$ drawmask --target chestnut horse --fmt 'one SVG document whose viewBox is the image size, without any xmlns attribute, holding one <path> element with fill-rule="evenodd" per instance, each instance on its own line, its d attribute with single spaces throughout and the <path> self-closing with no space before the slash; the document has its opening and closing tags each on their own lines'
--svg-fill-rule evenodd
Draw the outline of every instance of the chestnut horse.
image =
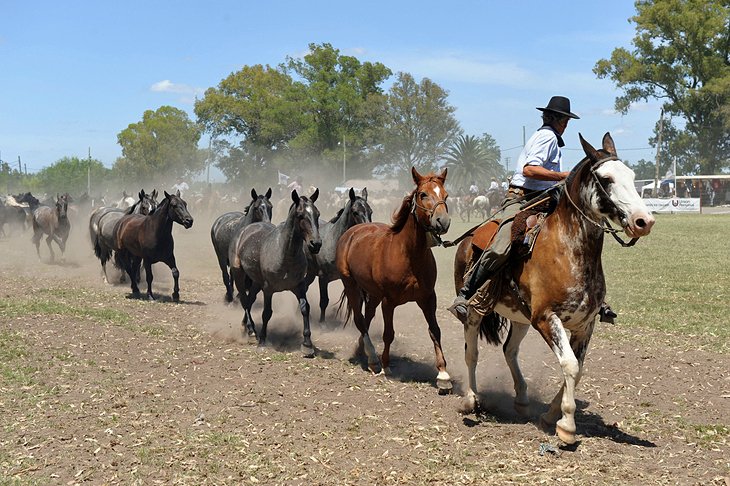
<svg viewBox="0 0 730 486">
<path fill-rule="evenodd" d="M 130 278 L 132 291 L 135 297 L 139 296 L 140 292 L 137 284 L 140 262 L 144 263 L 147 285 L 147 300 L 154 300 L 152 289 L 153 276 L 152 271 L 152 264 L 159 262 L 165 263 L 171 270 L 174 281 L 172 297 L 173 301 L 179 301 L 179 273 L 174 255 L 174 241 L 172 235 L 172 228 L 174 221 L 187 229 L 193 226 L 193 219 L 187 209 L 187 204 L 179 195 L 179 189 L 176 194 L 171 195 L 164 191 L 165 197 L 155 211 L 147 216 L 136 214 L 125 214 L 117 223 L 114 230 L 115 238 L 114 249 L 116 266 L 126 271 Z"/>
<path fill-rule="evenodd" d="M 498 344 L 502 316 L 511 321 L 511 327 L 503 348 L 505 358 L 512 375 L 516 394 L 514 407 L 523 414 L 528 404 L 527 387 L 517 360 L 520 343 L 531 325 L 538 331 L 557 357 L 563 372 L 563 385 L 550 404 L 549 410 L 540 417 L 540 426 L 545 431 L 554 426 L 560 439 L 569 445 L 575 443 L 576 437 L 574 392 L 583 372 L 583 364 L 594 327 L 595 317 L 605 297 L 605 283 L 601 257 L 604 233 L 611 233 L 625 246 L 631 246 L 619 239 L 608 220 L 622 227 L 626 234 L 635 239 L 649 234 L 655 220 L 634 188 L 634 173 L 618 158 L 611 135 L 606 133 L 603 139 L 603 150 L 596 150 L 580 136 L 580 141 L 587 156 L 573 170 L 565 182 L 565 188 L 553 212 L 547 216 L 536 240 L 532 254 L 525 259 L 515 260 L 505 268 L 494 289 L 498 297 L 493 313 L 483 317 L 470 307 L 464 328 L 465 340 L 465 358 L 468 369 L 469 388 L 465 397 L 462 411 L 470 412 L 478 408 L 476 384 L 476 368 L 478 357 L 478 338 L 480 333 L 494 344 Z M 458 290 L 463 284 L 464 269 L 472 254 L 470 239 L 464 239 L 457 250 L 455 265 L 455 286 Z"/>
<path fill-rule="evenodd" d="M 32 239 L 32 241 L 36 248 L 39 260 L 40 256 L 39 248 L 41 239 L 44 234 L 48 235 L 46 240 L 50 253 L 50 260 L 52 263 L 55 259 L 55 255 L 50 242 L 54 241 L 57 243 L 63 255 L 68 237 L 70 232 L 70 224 L 67 213 L 68 209 L 69 193 L 58 196 L 54 207 L 44 206 L 40 206 L 32 212 L 32 224 L 34 233 Z"/>
<path fill-rule="evenodd" d="M 416 188 L 403 201 L 399 209 L 394 213 L 392 225 L 377 223 L 358 224 L 347 230 L 339 240 L 336 253 L 336 264 L 344 286 L 343 296 L 340 302 L 341 307 L 347 297 L 347 320 L 354 314 L 354 321 L 361 334 L 359 347 L 364 348 L 370 370 L 376 372 L 379 367 L 384 375 L 389 373 L 389 349 L 394 338 L 393 317 L 395 307 L 414 300 L 421 309 L 428 323 L 429 333 L 434 345 L 438 372 L 437 383 L 440 393 L 448 393 L 452 387 L 441 345 L 441 333 L 436 317 L 437 298 L 435 291 L 437 268 L 431 247 L 440 244 L 439 235 L 446 233 L 450 225 L 450 218 L 446 203 L 447 193 L 444 187 L 447 170 L 438 175 L 431 173 L 423 176 L 412 167 L 412 175 Z M 384 324 L 382 362 L 378 358 L 368 333 L 370 324 L 381 301 Z M 364 317 L 361 310 L 364 304 L 365 310 Z"/>
</svg>

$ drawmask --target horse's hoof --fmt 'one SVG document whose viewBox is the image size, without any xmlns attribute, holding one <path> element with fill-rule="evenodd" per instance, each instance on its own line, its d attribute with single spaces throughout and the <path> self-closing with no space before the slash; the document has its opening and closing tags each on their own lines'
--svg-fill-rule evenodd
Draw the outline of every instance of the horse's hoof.
<svg viewBox="0 0 730 486">
<path fill-rule="evenodd" d="M 155 301 L 155 297 L 152 295 L 147 295 L 147 300 L 150 301 Z"/>
<path fill-rule="evenodd" d="M 458 409 L 459 413 L 466 415 L 470 414 L 475 413 L 479 410 L 479 406 L 478 402 L 475 397 L 471 396 L 465 396 L 461 402 Z"/>
<path fill-rule="evenodd" d="M 253 345 L 258 344 L 258 339 L 255 333 L 249 333 L 247 337 L 247 342 L 249 345 Z"/>
<path fill-rule="evenodd" d="M 313 358 L 315 355 L 315 351 L 313 347 L 314 346 L 302 345 L 301 346 L 301 350 L 303 357 L 308 358 Z"/>
<path fill-rule="evenodd" d="M 566 444 L 569 445 L 575 444 L 576 440 L 576 436 L 575 432 L 570 432 L 564 429 L 560 425 L 556 425 L 555 430 L 556 428 L 556 433 L 559 439 Z"/>
<path fill-rule="evenodd" d="M 179 293 L 173 293 L 172 296 L 172 300 L 175 302 L 179 302 Z"/>
<path fill-rule="evenodd" d="M 529 403 L 523 404 L 522 404 L 515 402 L 514 404 L 514 408 L 515 410 L 519 415 L 524 417 L 529 416 Z"/>
<path fill-rule="evenodd" d="M 437 378 L 437 387 L 439 395 L 447 395 L 452 393 L 453 389 L 453 385 L 450 379 L 441 379 Z"/>
</svg>

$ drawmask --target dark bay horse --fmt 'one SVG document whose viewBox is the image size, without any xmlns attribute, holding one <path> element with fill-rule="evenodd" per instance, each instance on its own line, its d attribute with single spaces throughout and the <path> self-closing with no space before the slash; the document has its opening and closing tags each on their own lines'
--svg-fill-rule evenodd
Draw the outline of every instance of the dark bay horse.
<svg viewBox="0 0 730 486">
<path fill-rule="evenodd" d="M 286 220 L 277 226 L 267 222 L 258 222 L 248 225 L 241 231 L 237 240 L 231 247 L 229 258 L 232 276 L 239 294 L 244 313 L 242 324 L 246 327 L 250 338 L 258 338 L 259 345 L 263 346 L 266 340 L 267 326 L 272 314 L 272 297 L 274 293 L 289 290 L 297 296 L 303 320 L 303 342 L 301 348 L 305 358 L 314 356 L 309 319 L 310 306 L 307 300 L 305 279 L 308 266 L 306 251 L 317 253 L 322 244 L 319 232 L 319 211 L 314 204 L 319 194 L 318 188 L 311 197 L 299 196 L 295 189 L 291 194 L 292 202 Z M 261 329 L 257 336 L 251 313 L 251 308 L 259 291 L 264 292 L 264 304 Z"/>
<path fill-rule="evenodd" d="M 193 219 L 187 209 L 186 203 L 179 195 L 179 191 L 173 196 L 164 191 L 165 197 L 156 210 L 147 216 L 136 214 L 126 214 L 121 217 L 114 229 L 115 237 L 114 251 L 115 255 L 115 264 L 126 271 L 131 281 L 131 288 L 134 295 L 139 297 L 139 289 L 137 284 L 140 262 L 144 263 L 147 285 L 147 299 L 154 300 L 152 285 L 153 277 L 151 265 L 158 262 L 164 262 L 171 270 L 174 280 L 174 286 L 172 296 L 173 301 L 179 301 L 179 274 L 174 255 L 174 241 L 172 235 L 172 227 L 175 222 L 188 229 L 193 226 Z"/>
<path fill-rule="evenodd" d="M 50 242 L 54 241 L 57 243 L 63 255 L 68 237 L 70 232 L 70 224 L 67 213 L 69 197 L 67 193 L 63 195 L 57 195 L 55 207 L 43 206 L 37 207 L 33 212 L 32 224 L 34 233 L 32 239 L 37 251 L 38 257 L 40 260 L 40 251 L 39 253 L 40 240 L 44 234 L 48 235 L 46 240 L 50 253 L 52 263 L 56 259 Z"/>
<path fill-rule="evenodd" d="M 211 239 L 218 261 L 226 291 L 225 302 L 233 302 L 233 284 L 229 274 L 229 250 L 232 243 L 236 241 L 239 233 L 247 225 L 256 222 L 271 222 L 273 206 L 270 200 L 273 190 L 269 188 L 265 195 L 258 195 L 254 188 L 251 192 L 252 200 L 243 212 L 235 211 L 225 213 L 215 220 L 211 228 Z"/>
<path fill-rule="evenodd" d="M 541 429 L 548 430 L 554 426 L 560 439 L 569 445 L 575 443 L 575 389 L 582 375 L 584 361 L 594 326 L 596 314 L 605 297 L 605 283 L 601 259 L 604 233 L 617 231 L 603 225 L 606 220 L 620 226 L 631 238 L 638 238 L 649 234 L 655 220 L 634 188 L 634 174 L 617 156 L 613 140 L 607 132 L 603 139 L 603 150 L 596 150 L 580 136 L 586 156 L 572 171 L 554 211 L 548 215 L 538 235 L 531 256 L 513 261 L 505 268 L 494 289 L 497 300 L 494 312 L 483 317 L 471 307 L 464 325 L 466 362 L 468 369 L 469 389 L 464 399 L 463 412 L 471 412 L 477 408 L 476 369 L 478 358 L 478 338 L 480 333 L 495 345 L 499 342 L 502 322 L 497 315 L 511 320 L 511 326 L 503 350 L 514 381 L 516 410 L 523 412 L 528 404 L 527 386 L 518 364 L 519 345 L 531 325 L 537 330 L 557 357 L 563 372 L 563 385 L 540 420 Z M 455 284 L 457 289 L 462 286 L 464 272 L 473 250 L 469 238 L 458 246 L 455 263 Z"/>
<path fill-rule="evenodd" d="M 125 210 L 113 207 L 102 207 L 98 208 L 91 213 L 89 220 L 89 231 L 91 243 L 96 257 L 100 260 L 105 281 L 108 283 L 106 267 L 106 263 L 111 259 L 115 242 L 115 236 L 114 229 L 121 218 L 126 214 L 133 214 L 148 215 L 154 211 L 158 206 L 157 197 L 157 190 L 154 190 L 149 194 L 142 190 L 138 194 L 139 199 L 129 208 Z"/>
<path fill-rule="evenodd" d="M 319 305 L 320 309 L 320 322 L 325 321 L 325 312 L 329 303 L 328 288 L 329 283 L 340 278 L 340 274 L 337 270 L 335 260 L 337 243 L 339 239 L 346 230 L 355 225 L 372 221 L 372 210 L 367 202 L 367 188 L 362 189 L 361 197 L 356 195 L 353 187 L 348 192 L 349 198 L 344 207 L 339 210 L 336 216 L 329 221 L 320 223 L 320 233 L 322 241 L 322 246 L 318 254 L 308 253 L 309 265 L 306 280 L 307 289 L 314 279 L 318 278 L 320 297 Z"/>
<path fill-rule="evenodd" d="M 437 370 L 437 384 L 440 393 L 448 393 L 452 386 L 441 347 L 441 333 L 436 317 L 437 298 L 435 291 L 437 268 L 431 247 L 440 243 L 439 236 L 447 231 L 450 225 L 450 218 L 446 203 L 447 193 L 444 187 L 447 170 L 438 175 L 431 173 L 423 176 L 412 167 L 412 175 L 416 188 L 405 198 L 393 217 L 393 224 L 371 223 L 356 225 L 345 232 L 338 242 L 336 253 L 336 265 L 345 288 L 340 305 L 347 299 L 347 320 L 354 314 L 354 321 L 361 334 L 360 346 L 364 348 L 372 372 L 382 367 L 382 373 L 389 373 L 389 349 L 394 338 L 393 315 L 395 307 L 414 300 L 421 309 L 428 324 L 429 334 L 434 344 Z M 368 333 L 370 324 L 381 301 L 384 324 L 382 364 L 376 353 Z M 365 308 L 364 317 L 362 311 L 363 304 Z"/>
</svg>

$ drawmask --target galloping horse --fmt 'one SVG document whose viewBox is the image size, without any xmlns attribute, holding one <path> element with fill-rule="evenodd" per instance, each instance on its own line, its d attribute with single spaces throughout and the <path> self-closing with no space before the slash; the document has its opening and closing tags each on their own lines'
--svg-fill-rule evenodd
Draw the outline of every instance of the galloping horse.
<svg viewBox="0 0 730 486">
<path fill-rule="evenodd" d="M 115 253 L 115 264 L 126 271 L 131 281 L 131 288 L 134 296 L 139 296 L 139 289 L 137 284 L 140 262 L 143 261 L 146 275 L 147 287 L 147 299 L 154 300 L 152 285 L 153 277 L 151 265 L 158 262 L 164 262 L 171 270 L 174 280 L 174 286 L 172 296 L 173 301 L 179 301 L 179 271 L 176 266 L 174 254 L 174 241 L 172 235 L 172 228 L 174 221 L 188 229 L 193 226 L 193 219 L 187 209 L 187 204 L 179 195 L 179 191 L 173 196 L 164 191 L 165 197 L 156 210 L 147 216 L 136 214 L 125 214 L 118 222 L 114 229 L 115 237 L 114 249 Z"/>
<path fill-rule="evenodd" d="M 119 220 L 126 214 L 133 214 L 148 215 L 154 211 L 158 206 L 157 197 L 157 190 L 153 190 L 151 194 L 147 194 L 143 189 L 138 194 L 139 200 L 126 210 L 108 207 L 102 207 L 95 210 L 91 213 L 89 220 L 89 231 L 91 243 L 96 257 L 100 260 L 103 272 L 105 282 L 109 283 L 106 268 L 106 264 L 111 258 L 115 242 L 115 235 L 114 230 Z"/>
<path fill-rule="evenodd" d="M 55 209 L 47 206 L 40 206 L 33 211 L 33 217 L 32 222 L 34 234 L 33 233 L 32 241 L 36 248 L 39 260 L 40 260 L 40 251 L 39 253 L 40 240 L 44 233 L 48 235 L 46 240 L 50 253 L 52 263 L 56 259 L 51 244 L 52 241 L 56 241 L 63 255 L 65 251 L 66 241 L 70 232 L 70 224 L 67 213 L 69 195 L 67 193 L 56 197 Z"/>
<path fill-rule="evenodd" d="M 436 317 L 437 298 L 435 291 L 437 272 L 436 264 L 431 248 L 440 242 L 439 236 L 447 231 L 450 225 L 450 218 L 446 203 L 447 193 L 444 187 L 447 170 L 438 175 L 431 173 L 423 176 L 412 167 L 412 175 L 416 188 L 404 198 L 399 209 L 394 213 L 392 225 L 377 223 L 367 223 L 354 226 L 345 232 L 337 244 L 336 262 L 344 287 L 340 307 L 347 298 L 347 320 L 354 314 L 354 321 L 361 334 L 360 345 L 366 353 L 370 370 L 374 372 L 380 367 L 383 374 L 389 373 L 389 349 L 394 338 L 393 315 L 395 307 L 414 300 L 421 309 L 426 319 L 435 350 L 436 364 L 438 370 L 437 383 L 440 393 L 447 393 L 452 387 L 440 343 L 441 334 Z M 368 333 L 370 324 L 381 301 L 384 324 L 382 364 L 378 358 Z M 364 317 L 361 310 L 364 304 L 365 308 Z"/>
<path fill-rule="evenodd" d="M 328 288 L 329 283 L 340 278 L 335 262 L 337 242 L 347 229 L 357 224 L 371 222 L 372 211 L 367 202 L 367 188 L 362 189 L 361 196 L 356 195 L 353 187 L 349 192 L 349 198 L 344 207 L 339 210 L 336 216 L 329 221 L 320 223 L 320 233 L 322 240 L 322 247 L 317 254 L 308 253 L 309 267 L 306 279 L 307 289 L 316 277 L 318 277 L 320 296 L 320 322 L 325 321 L 325 312 L 329 303 Z"/>
<path fill-rule="evenodd" d="M 269 188 L 265 195 L 258 195 L 254 188 L 251 192 L 252 200 L 243 212 L 235 211 L 225 213 L 215 220 L 211 228 L 211 239 L 218 261 L 226 291 L 225 302 L 233 302 L 233 283 L 229 276 L 229 248 L 232 242 L 235 242 L 240 231 L 249 224 L 256 222 L 271 222 L 272 212 L 272 204 L 270 200 L 273 190 Z"/>
<path fill-rule="evenodd" d="M 611 134 L 605 133 L 602 150 L 596 150 L 580 136 L 580 141 L 587 156 L 572 171 L 554 211 L 546 217 L 530 257 L 515 262 L 504 270 L 495 287 L 496 306 L 493 313 L 483 317 L 471 308 L 464 325 L 466 362 L 468 369 L 469 389 L 464 399 L 463 412 L 472 412 L 478 407 L 475 372 L 478 358 L 478 338 L 480 333 L 494 344 L 499 344 L 502 321 L 499 316 L 509 319 L 512 324 L 503 349 L 514 382 L 516 410 L 523 412 L 528 404 L 527 387 L 517 360 L 520 343 L 531 325 L 538 331 L 557 357 L 564 375 L 563 385 L 540 420 L 540 426 L 545 430 L 555 426 L 559 438 L 569 445 L 576 441 L 574 392 L 583 372 L 583 365 L 598 310 L 605 296 L 605 283 L 601 258 L 604 233 L 611 232 L 625 246 L 631 246 L 618 238 L 616 230 L 604 226 L 604 220 L 621 226 L 632 239 L 648 235 L 655 221 L 634 188 L 634 174 L 617 156 Z M 472 255 L 472 246 L 469 238 L 462 241 L 457 251 L 455 263 L 455 285 L 458 290 L 463 284 L 464 270 Z"/>
<path fill-rule="evenodd" d="M 322 244 L 319 232 L 319 211 L 314 204 L 320 191 L 316 189 L 310 198 L 299 196 L 296 190 L 291 192 L 292 202 L 286 220 L 277 226 L 267 222 L 258 222 L 248 225 L 241 231 L 235 244 L 231 245 L 229 257 L 231 268 L 231 275 L 239 292 L 244 314 L 242 324 L 247 328 L 249 338 L 257 338 L 255 327 L 251 314 L 251 308 L 259 291 L 264 290 L 264 307 L 262 315 L 262 324 L 258 339 L 260 347 L 265 344 L 268 323 L 272 314 L 272 297 L 275 292 L 290 290 L 297 296 L 303 320 L 303 342 L 301 348 L 305 357 L 312 357 L 314 353 L 311 337 L 309 318 L 310 307 L 307 300 L 305 279 L 308 265 L 306 251 L 317 253 Z"/>
</svg>

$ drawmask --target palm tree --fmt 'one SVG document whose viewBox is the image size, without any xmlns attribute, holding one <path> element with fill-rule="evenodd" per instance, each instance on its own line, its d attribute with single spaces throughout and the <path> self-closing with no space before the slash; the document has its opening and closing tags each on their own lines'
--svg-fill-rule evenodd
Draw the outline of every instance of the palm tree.
<svg viewBox="0 0 730 486">
<path fill-rule="evenodd" d="M 454 188 L 467 188 L 473 180 L 482 186 L 492 177 L 502 177 L 503 173 L 498 163 L 500 152 L 492 137 L 486 134 L 483 139 L 470 135 L 460 135 L 454 143 L 448 148 L 445 156 L 446 166 L 449 170 L 449 183 Z"/>
</svg>

